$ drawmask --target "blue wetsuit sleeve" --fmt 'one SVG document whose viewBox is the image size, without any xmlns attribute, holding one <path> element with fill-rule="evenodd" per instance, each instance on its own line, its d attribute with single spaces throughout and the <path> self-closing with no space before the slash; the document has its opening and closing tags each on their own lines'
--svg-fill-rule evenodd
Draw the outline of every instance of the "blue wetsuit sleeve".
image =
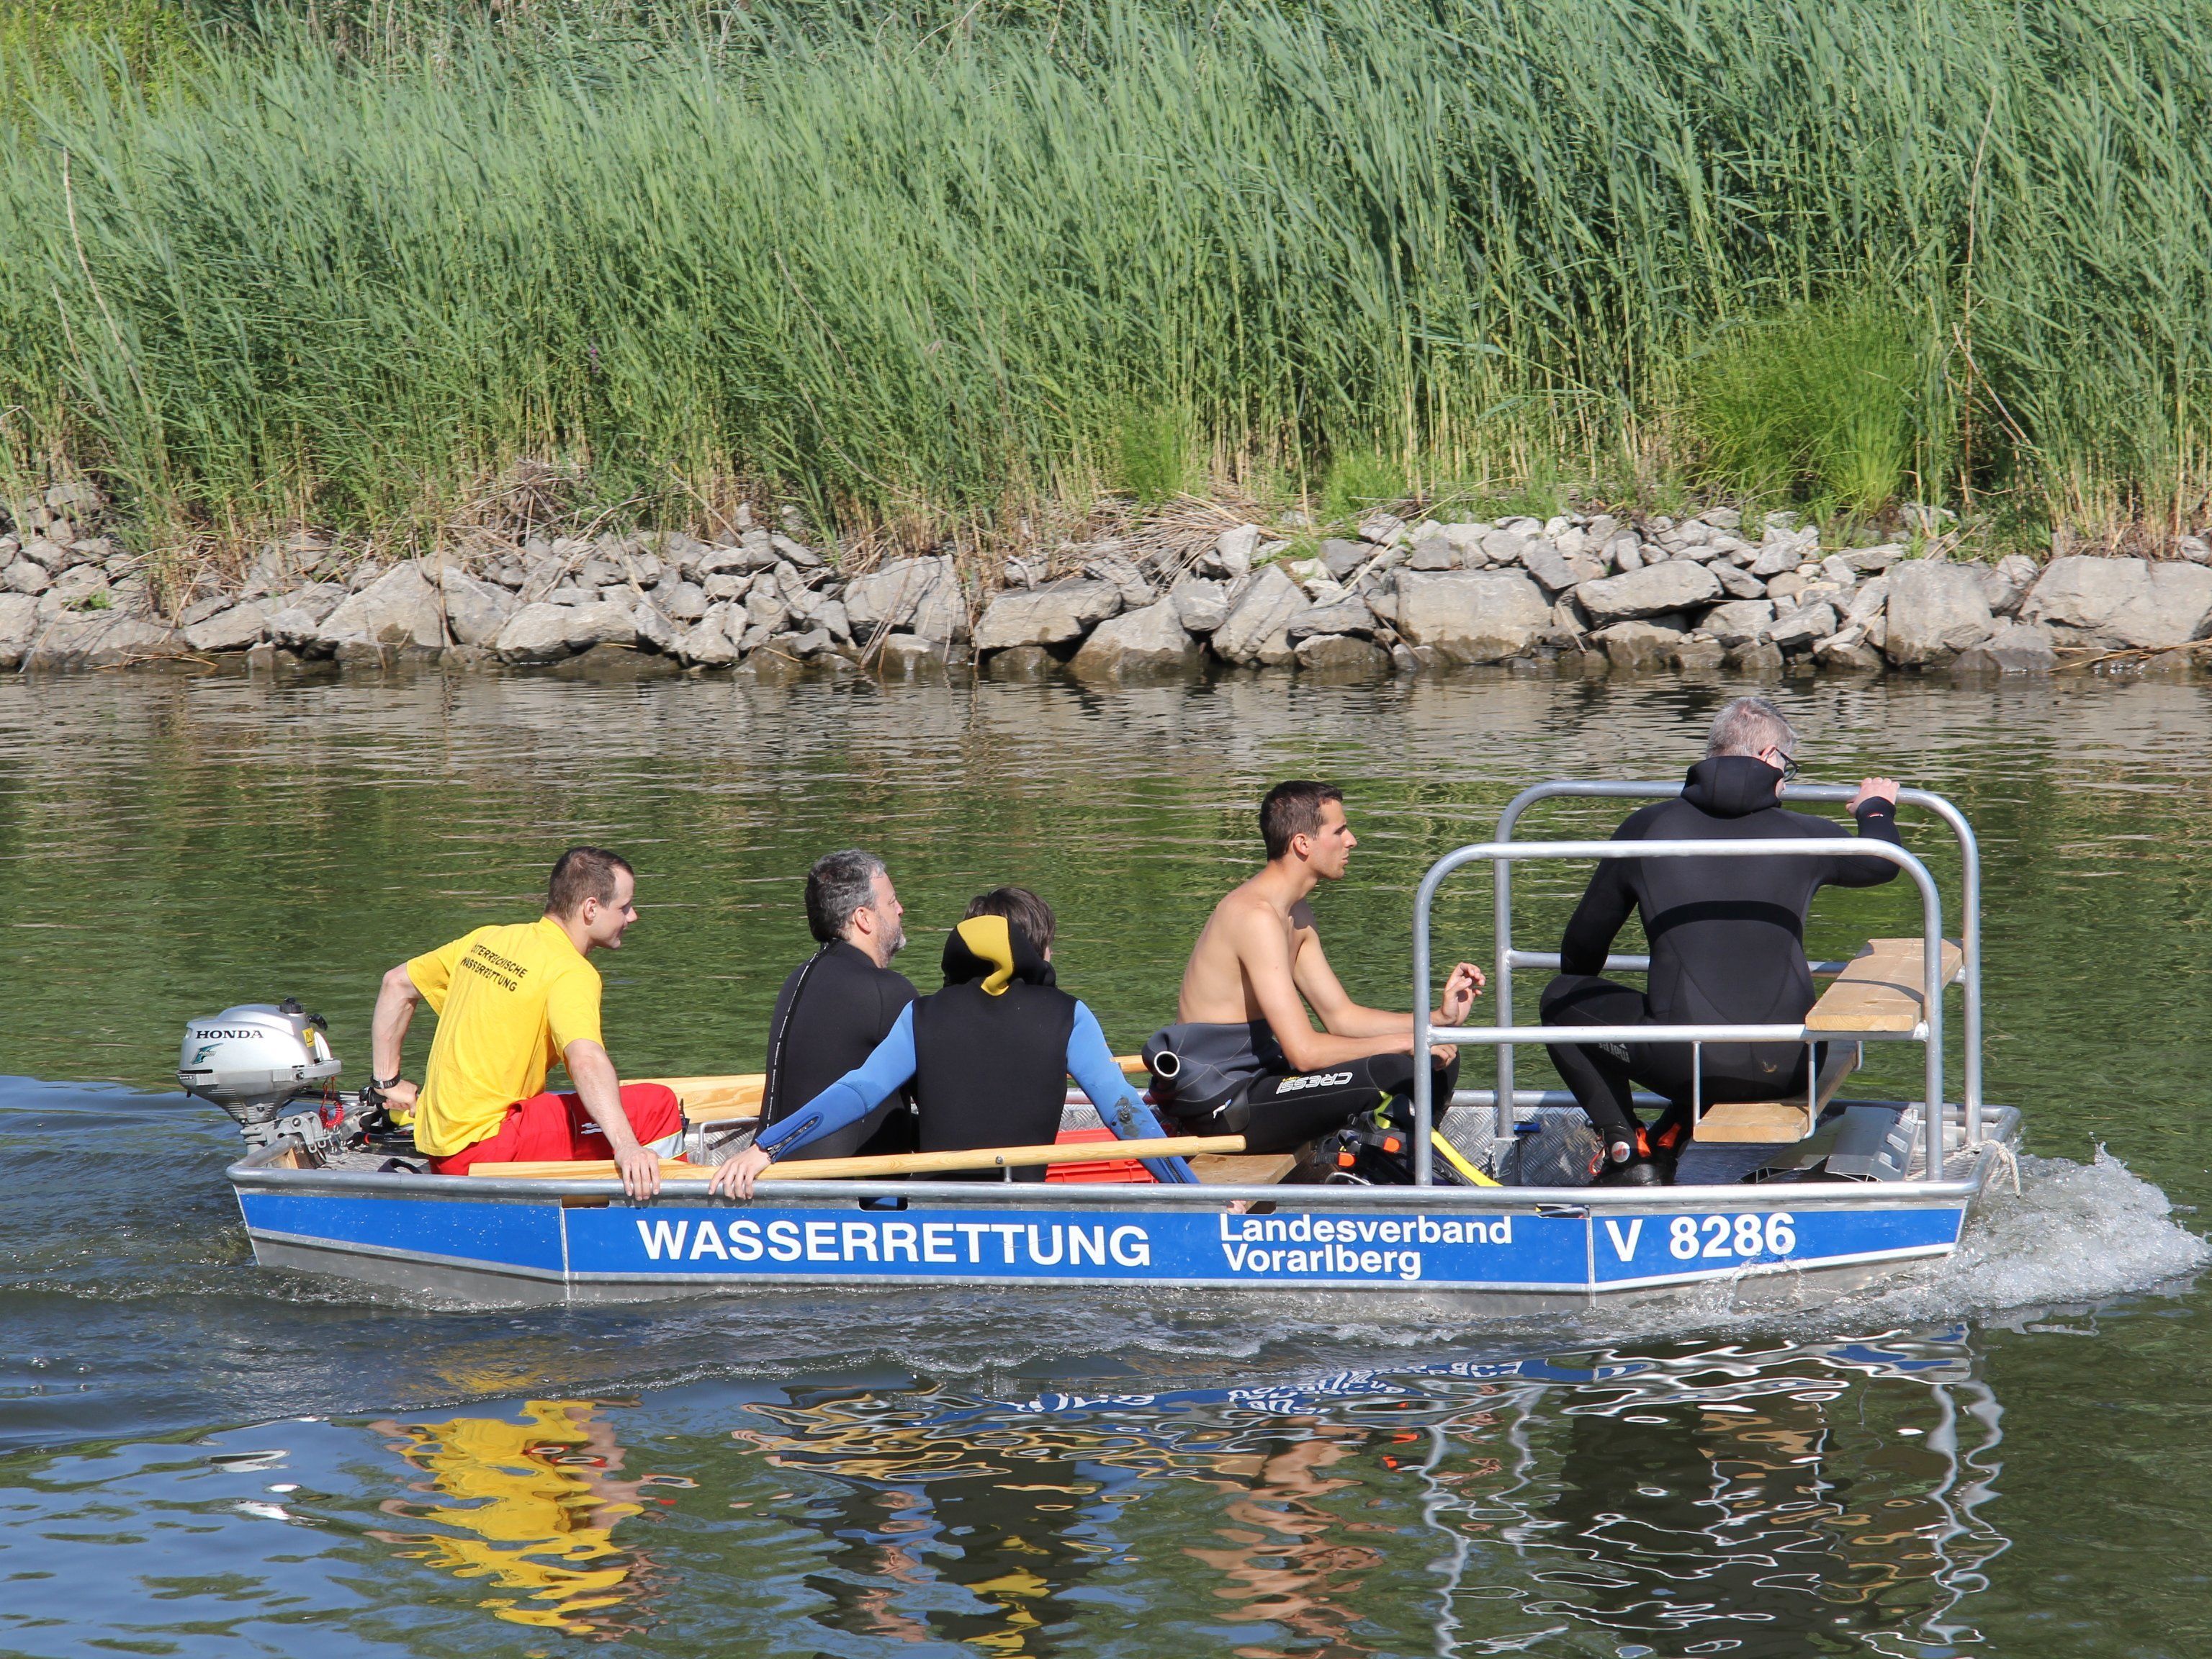
<svg viewBox="0 0 2212 1659">
<path fill-rule="evenodd" d="M 1067 1043 L 1066 1060 L 1068 1072 L 1098 1109 L 1103 1121 L 1119 1139 L 1162 1138 L 1165 1133 L 1155 1116 L 1131 1087 L 1114 1058 L 1098 1023 L 1086 1005 L 1078 1001 Z M 1143 1159 L 1144 1165 L 1162 1184 L 1194 1184 L 1196 1178 L 1182 1157 Z"/>
<path fill-rule="evenodd" d="M 812 1100 L 757 1135 L 754 1144 L 775 1159 L 859 1121 L 912 1078 L 916 1066 L 913 1007 L 910 1003 L 899 1015 L 891 1030 L 864 1062 L 827 1087 Z"/>
</svg>

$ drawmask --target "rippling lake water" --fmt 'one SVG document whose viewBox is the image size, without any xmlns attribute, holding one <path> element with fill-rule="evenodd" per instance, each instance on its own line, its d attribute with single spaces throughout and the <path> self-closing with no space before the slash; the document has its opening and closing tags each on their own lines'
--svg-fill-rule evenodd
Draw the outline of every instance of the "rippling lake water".
<svg viewBox="0 0 2212 1659">
<path fill-rule="evenodd" d="M 1373 1297 L 798 1291 L 655 1310 L 444 1313 L 254 1268 L 222 1170 L 239 1145 L 227 1119 L 175 1094 L 169 1072 L 186 1018 L 291 994 L 326 1014 L 350 1085 L 366 1075 L 368 1016 L 384 968 L 482 922 L 532 915 L 550 857 L 580 838 L 616 845 L 638 863 L 642 921 L 605 969 L 610 1047 L 630 1076 L 757 1068 L 775 988 L 807 947 L 798 895 L 814 854 L 857 841 L 890 860 L 915 942 L 900 964 L 928 987 L 943 930 L 970 893 L 1005 879 L 1037 886 L 1060 913 L 1057 966 L 1126 1051 L 1166 1014 L 1192 932 L 1257 853 L 1251 807 L 1273 778 L 1313 773 L 1343 783 L 1364 847 L 1317 907 L 1333 959 L 1356 996 L 1404 1006 L 1413 884 L 1530 781 L 1678 775 L 1728 687 L 1478 676 L 1364 690 L 1253 678 L 1096 695 L 1059 685 L 900 686 L 422 678 L 381 684 L 123 674 L 0 682 L 0 853 L 9 958 L 0 1125 L 0 1653 L 554 1655 L 611 1638 L 641 1654 L 1574 1655 L 2201 1655 L 2212 1650 L 2207 1569 L 2212 1346 L 2196 1277 L 2212 1161 L 2207 1103 L 2212 691 L 2189 683 L 1819 683 L 1782 690 L 1817 779 L 1887 771 L 1958 799 L 1980 830 L 1987 870 L 1988 1094 L 2027 1113 L 2021 1190 L 1990 1201 L 1958 1257 L 1814 1315 L 1743 1316 L 1717 1291 L 1661 1313 L 1498 1328 Z M 1809 943 L 1820 956 L 1918 924 L 1905 887 L 1822 896 Z M 1517 877 L 1522 932 L 1554 932 L 1582 872 Z M 1487 957 L 1486 883 L 1443 909 L 1439 948 Z M 1907 839 L 1954 890 L 1944 836 L 1908 818 Z M 1558 806 L 1540 827 L 1603 834 L 1612 813 Z"/>
</svg>

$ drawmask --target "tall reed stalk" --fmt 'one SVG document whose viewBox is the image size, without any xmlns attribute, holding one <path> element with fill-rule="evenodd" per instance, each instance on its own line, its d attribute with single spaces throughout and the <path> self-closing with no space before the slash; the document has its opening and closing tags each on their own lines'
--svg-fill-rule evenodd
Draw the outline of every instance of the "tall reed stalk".
<svg viewBox="0 0 2212 1659">
<path fill-rule="evenodd" d="M 801 492 L 846 519 L 974 520 L 1121 480 L 1132 429 L 1179 432 L 1218 471 L 1319 480 L 1334 455 L 1376 455 L 1419 483 L 1583 477 L 1627 488 L 1707 466 L 1696 365 L 1726 331 L 1847 301 L 1896 319 L 1911 368 L 1899 489 L 1925 500 L 2000 495 L 2090 534 L 2197 524 L 2204 509 L 2212 338 L 2211 14 L 2199 0 L 2131 0 L 2088 14 L 2054 0 L 1847 0 L 1815 9 L 1759 0 L 1334 0 L 1317 4 L 1105 0 L 1034 9 L 882 11 L 771 0 L 743 10 L 602 7 L 586 20 L 501 25 L 363 3 L 336 33 L 284 26 L 209 36 L 151 87 L 111 71 L 112 58 L 7 60 L 22 94 L 0 161 L 0 432 L 17 472 L 67 463 L 106 470 L 161 523 L 245 528 L 293 516 L 344 528 L 434 514 L 520 455 L 578 462 L 605 502 L 651 501 L 689 481 L 742 479 Z"/>
</svg>

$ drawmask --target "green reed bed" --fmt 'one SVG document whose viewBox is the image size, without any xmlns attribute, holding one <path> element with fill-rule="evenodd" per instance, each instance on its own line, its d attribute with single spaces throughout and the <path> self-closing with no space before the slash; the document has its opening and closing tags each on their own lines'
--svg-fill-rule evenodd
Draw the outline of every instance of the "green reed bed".
<svg viewBox="0 0 2212 1659">
<path fill-rule="evenodd" d="M 2203 514 L 2212 344 L 2212 155 L 2206 131 L 2212 4 L 2154 0 L 2098 8 L 1954 0 L 1519 0 L 1205 8 L 1124 0 L 1030 12 L 858 15 L 769 0 L 747 12 L 399 29 L 363 39 L 282 26 L 202 39 L 149 88 L 89 55 L 9 60 L 20 95 L 0 161 L 0 396 L 12 466 L 95 465 L 124 483 L 155 526 L 245 529 L 295 514 L 344 529 L 439 518 L 519 456 L 576 463 L 599 504 L 660 507 L 732 480 L 801 492 L 847 520 L 976 521 L 1104 487 L 1323 490 L 1332 462 L 1433 489 L 1586 478 L 1618 489 L 1703 483 L 1865 509 L 1887 495 L 1984 505 L 2090 532 L 2193 526 Z"/>
</svg>

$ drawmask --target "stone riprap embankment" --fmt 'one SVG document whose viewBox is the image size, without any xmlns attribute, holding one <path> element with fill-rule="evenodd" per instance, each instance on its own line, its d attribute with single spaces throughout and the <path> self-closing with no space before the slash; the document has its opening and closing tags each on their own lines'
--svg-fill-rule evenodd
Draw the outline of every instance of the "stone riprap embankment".
<svg viewBox="0 0 2212 1659">
<path fill-rule="evenodd" d="M 741 524 L 713 543 L 678 532 L 532 540 L 453 558 L 351 562 L 307 537 L 265 550 L 242 585 L 195 592 L 172 615 L 155 615 L 140 562 L 90 530 L 100 501 L 81 483 L 10 507 L 13 533 L 0 536 L 0 666 L 64 667 L 239 653 L 379 665 L 405 659 L 522 665 L 639 653 L 689 669 L 853 661 L 896 676 L 969 659 L 996 676 L 1066 671 L 1089 679 L 1187 672 L 1203 662 L 1360 676 L 1547 659 L 1589 671 L 1950 668 L 2004 672 L 2047 672 L 2066 654 L 2169 649 L 2212 634 L 2212 549 L 2185 538 L 2183 559 L 2008 556 L 1993 566 L 1912 555 L 1901 542 L 1823 549 L 1816 530 L 1776 514 L 1750 531 L 1732 509 L 1632 523 L 1601 514 L 1447 523 L 1376 515 L 1353 536 L 1297 544 L 1242 525 L 1195 550 L 1142 550 L 1114 539 L 1067 546 L 1044 572 L 1010 561 L 1005 586 L 978 592 L 950 556 L 897 559 L 850 576 L 795 535 Z"/>
</svg>

